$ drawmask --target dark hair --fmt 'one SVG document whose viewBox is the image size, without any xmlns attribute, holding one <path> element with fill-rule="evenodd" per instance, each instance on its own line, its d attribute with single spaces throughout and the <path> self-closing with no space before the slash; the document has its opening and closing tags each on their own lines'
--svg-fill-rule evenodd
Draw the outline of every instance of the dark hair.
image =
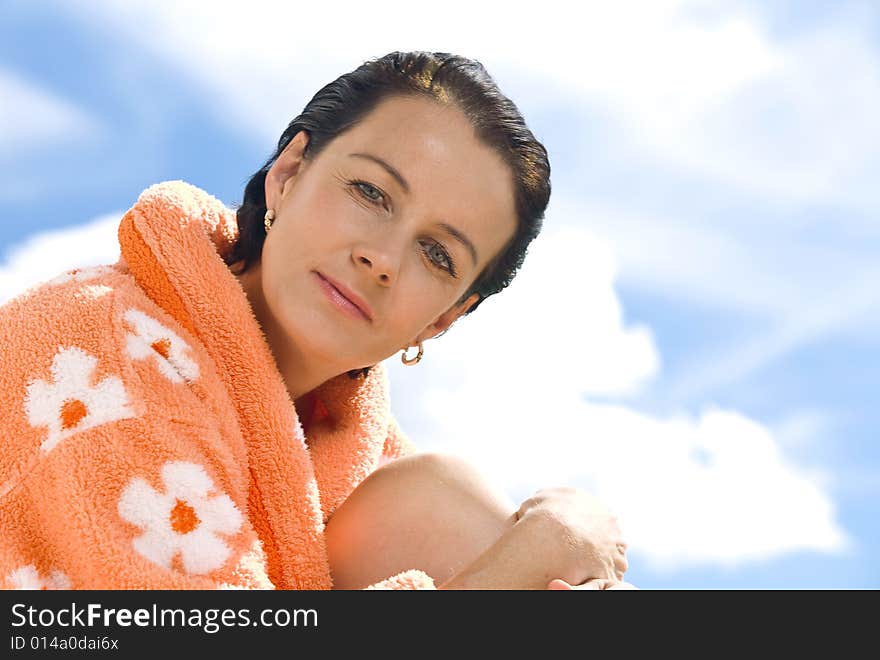
<svg viewBox="0 0 880 660">
<path fill-rule="evenodd" d="M 513 173 L 517 229 L 511 240 L 477 277 L 458 302 L 462 302 L 475 292 L 480 296 L 467 313 L 472 312 L 483 300 L 507 287 L 523 263 L 528 245 L 539 234 L 550 195 L 550 167 L 546 149 L 532 134 L 514 103 L 503 95 L 482 63 L 446 52 L 395 52 L 366 62 L 353 71 L 341 76 L 319 90 L 281 135 L 275 152 L 247 183 L 242 204 L 237 208 L 238 240 L 226 258 L 226 264 L 241 262 L 242 271 L 260 258 L 265 234 L 263 219 L 266 212 L 265 178 L 272 165 L 297 133 L 304 130 L 310 137 L 302 157 L 312 159 L 335 138 L 358 123 L 382 101 L 393 96 L 423 96 L 458 107 L 471 122 L 478 137 L 501 156 Z M 353 377 L 367 370 L 357 369 L 349 372 Z"/>
</svg>

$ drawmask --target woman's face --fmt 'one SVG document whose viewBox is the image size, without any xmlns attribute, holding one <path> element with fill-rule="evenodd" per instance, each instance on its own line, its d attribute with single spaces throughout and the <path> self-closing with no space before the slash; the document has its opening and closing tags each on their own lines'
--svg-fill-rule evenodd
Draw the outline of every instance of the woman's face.
<svg viewBox="0 0 880 660">
<path fill-rule="evenodd" d="M 260 266 L 263 297 L 274 326 L 301 352 L 336 365 L 338 372 L 373 365 L 400 350 L 441 333 L 477 299 L 476 294 L 460 305 L 455 304 L 486 266 L 514 236 L 516 221 L 512 173 L 495 151 L 478 140 L 467 118 L 456 107 L 445 107 L 427 98 L 393 97 L 382 102 L 358 124 L 332 141 L 311 161 L 302 157 L 309 136 L 300 131 L 273 165 L 266 179 L 267 208 L 275 208 L 276 218 L 264 244 Z M 330 281 L 348 297 L 356 297 L 366 316 L 340 298 Z"/>
</svg>

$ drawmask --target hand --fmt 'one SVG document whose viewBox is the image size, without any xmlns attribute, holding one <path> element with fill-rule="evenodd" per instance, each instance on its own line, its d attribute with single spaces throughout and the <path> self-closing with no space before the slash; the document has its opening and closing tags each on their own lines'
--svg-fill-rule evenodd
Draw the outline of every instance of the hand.
<svg viewBox="0 0 880 660">
<path fill-rule="evenodd" d="M 618 582 L 605 579 L 592 579 L 578 585 L 572 585 L 565 581 L 560 579 L 554 579 L 547 586 L 547 590 L 638 590 L 638 587 L 626 582 Z"/>
<path fill-rule="evenodd" d="M 552 532 L 548 541 L 547 551 L 563 582 L 570 585 L 581 585 L 596 579 L 621 582 L 628 566 L 625 554 L 626 546 L 615 516 L 596 498 L 579 489 L 567 487 L 542 489 L 523 502 L 516 514 L 517 521 L 528 517 L 540 517 L 549 523 Z"/>
</svg>

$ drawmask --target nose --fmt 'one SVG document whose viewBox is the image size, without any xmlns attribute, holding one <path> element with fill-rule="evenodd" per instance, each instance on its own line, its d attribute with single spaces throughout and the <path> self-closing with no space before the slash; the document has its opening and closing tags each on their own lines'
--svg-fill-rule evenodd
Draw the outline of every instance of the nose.
<svg viewBox="0 0 880 660">
<path fill-rule="evenodd" d="M 394 256 L 390 247 L 380 248 L 361 243 L 355 249 L 352 256 L 357 266 L 366 269 L 377 282 L 384 286 L 390 286 L 396 281 L 398 269 L 399 259 Z"/>
</svg>

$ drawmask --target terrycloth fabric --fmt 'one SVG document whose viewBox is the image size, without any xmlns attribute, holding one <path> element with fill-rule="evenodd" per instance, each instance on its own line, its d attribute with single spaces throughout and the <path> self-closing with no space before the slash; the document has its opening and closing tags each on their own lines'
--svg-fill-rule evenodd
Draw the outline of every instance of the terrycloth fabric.
<svg viewBox="0 0 880 660">
<path fill-rule="evenodd" d="M 329 589 L 331 582 L 323 530 L 332 512 L 377 465 L 413 450 L 390 414 L 387 377 L 381 365 L 356 381 L 343 374 L 318 387 L 310 426 L 304 430 L 241 286 L 222 261 L 238 234 L 234 212 L 200 189 L 177 180 L 149 187 L 122 219 L 119 229 L 121 256 L 118 264 L 69 272 L 14 299 L 0 309 L 3 348 L 0 357 L 0 431 L 0 587 L 120 589 L 143 588 L 242 588 Z M 381 581 L 375 588 L 434 588 L 431 578 L 417 569 Z"/>
</svg>

